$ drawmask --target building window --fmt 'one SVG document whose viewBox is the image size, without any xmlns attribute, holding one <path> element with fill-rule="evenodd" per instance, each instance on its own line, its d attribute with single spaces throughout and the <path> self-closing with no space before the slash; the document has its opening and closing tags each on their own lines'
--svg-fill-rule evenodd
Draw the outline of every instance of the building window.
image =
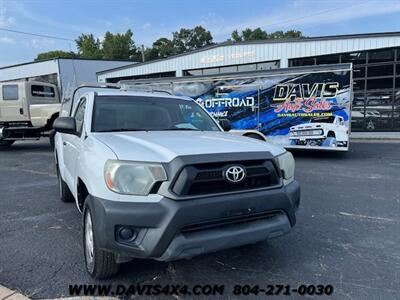
<svg viewBox="0 0 400 300">
<path fill-rule="evenodd" d="M 365 94 L 363 93 L 354 93 L 352 108 L 351 117 L 351 125 L 353 130 L 363 130 L 364 126 L 365 106 Z"/>
<path fill-rule="evenodd" d="M 353 84 L 353 89 L 356 91 L 360 91 L 365 89 L 365 80 L 355 80 Z"/>
<path fill-rule="evenodd" d="M 386 49 L 384 50 L 372 51 L 368 53 L 368 63 L 388 62 L 394 61 L 394 49 Z"/>
<path fill-rule="evenodd" d="M 280 61 L 271 61 L 273 62 L 269 62 L 257 63 L 257 70 L 265 70 L 276 69 L 280 67 Z"/>
<path fill-rule="evenodd" d="M 203 70 L 203 75 L 211 75 L 218 74 L 219 72 L 219 68 L 206 68 L 204 69 Z"/>
<path fill-rule="evenodd" d="M 280 61 L 278 60 L 276 61 L 271 61 L 263 62 L 248 64 L 242 64 L 226 66 L 208 68 L 198 69 L 187 70 L 183 70 L 183 76 L 195 76 L 206 75 L 225 74 L 239 72 L 247 72 L 259 70 L 265 70 L 276 69 L 280 67 Z"/>
<path fill-rule="evenodd" d="M 233 73 L 238 71 L 238 69 L 237 65 L 233 66 L 220 67 L 220 73 Z"/>
<path fill-rule="evenodd" d="M 18 100 L 19 96 L 18 95 L 18 85 L 3 85 L 2 89 L 3 99 L 4 100 Z"/>
<path fill-rule="evenodd" d="M 340 61 L 340 55 L 336 54 L 338 55 L 328 55 L 320 56 L 316 57 L 316 63 L 317 65 L 324 64 L 332 64 L 339 63 Z"/>
<path fill-rule="evenodd" d="M 400 88 L 400 78 L 396 78 L 395 81 L 395 85 L 396 89 L 399 88 Z"/>
<path fill-rule="evenodd" d="M 393 79 L 391 76 L 391 78 L 373 79 L 368 79 L 367 82 L 367 89 L 370 90 L 385 89 L 389 89 L 393 88 Z"/>
<path fill-rule="evenodd" d="M 253 71 L 257 70 L 257 65 L 255 64 L 245 64 L 241 65 L 238 65 L 238 72 L 244 72 Z"/>
<path fill-rule="evenodd" d="M 163 72 L 146 74 L 140 75 L 136 75 L 123 77 L 107 78 L 106 81 L 108 83 L 117 83 L 120 81 L 125 80 L 129 80 L 148 79 L 159 78 L 172 77 L 176 77 L 176 73 L 175 71 L 171 71 L 169 72 Z"/>
<path fill-rule="evenodd" d="M 357 68 L 353 67 L 353 77 L 356 78 L 364 78 L 366 74 L 366 70 L 365 72 L 366 67 L 364 65 L 363 67 L 359 67 Z"/>
<path fill-rule="evenodd" d="M 289 62 L 289 66 L 291 67 L 302 66 L 315 65 L 315 58 L 313 57 L 311 57 L 309 58 L 290 59 Z"/>
<path fill-rule="evenodd" d="M 400 63 L 396 65 L 396 75 L 400 75 Z"/>
<path fill-rule="evenodd" d="M 366 105 L 371 106 L 389 107 L 390 105 L 390 109 L 391 111 L 391 106 L 393 101 L 391 92 L 371 92 L 367 93 L 366 101 Z"/>
<path fill-rule="evenodd" d="M 346 63 L 361 64 L 365 64 L 366 62 L 366 52 L 355 52 L 353 53 L 347 53 L 341 54 L 341 63 Z"/>
<path fill-rule="evenodd" d="M 370 66 L 368 66 L 367 71 L 368 77 L 376 77 L 389 76 L 393 76 L 394 72 L 394 65 L 392 64 L 388 65 Z"/>
<path fill-rule="evenodd" d="M 183 76 L 198 76 L 202 75 L 202 69 L 195 69 L 193 70 L 184 70 L 183 72 Z"/>
<path fill-rule="evenodd" d="M 393 119 L 394 117 L 393 124 L 393 128 L 396 130 L 400 130 L 400 90 L 397 90 L 395 94 L 394 104 Z M 399 78 L 395 80 L 399 81 L 398 82 L 399 85 L 400 83 L 400 82 Z"/>
</svg>

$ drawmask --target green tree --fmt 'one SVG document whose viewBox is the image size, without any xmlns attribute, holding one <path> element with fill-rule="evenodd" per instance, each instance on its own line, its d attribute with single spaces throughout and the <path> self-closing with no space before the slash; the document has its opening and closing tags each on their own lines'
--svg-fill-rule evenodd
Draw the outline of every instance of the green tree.
<svg viewBox="0 0 400 300">
<path fill-rule="evenodd" d="M 188 51 L 193 50 L 209 45 L 213 43 L 213 38 L 210 31 L 208 31 L 201 26 L 197 26 L 192 29 L 183 28 L 178 31 L 173 32 L 173 40 L 172 40 L 176 53 L 182 53 Z"/>
<path fill-rule="evenodd" d="M 234 30 L 231 34 L 231 40 L 235 41 L 237 42 L 242 41 L 242 37 L 241 34 L 239 34 L 238 30 Z"/>
<path fill-rule="evenodd" d="M 55 50 L 53 51 L 52 51 L 41 53 L 40 52 L 34 60 L 34 61 L 47 60 L 45 59 L 56 58 L 76 58 L 80 56 L 76 53 L 71 51 L 69 52 L 68 52 L 61 50 Z"/>
<path fill-rule="evenodd" d="M 156 49 L 152 47 L 151 47 L 144 49 L 144 57 L 145 61 L 149 61 L 154 60 L 159 58 L 159 57 L 158 53 Z"/>
<path fill-rule="evenodd" d="M 133 32 L 129 29 L 125 33 L 121 33 L 113 34 L 110 32 L 106 32 L 104 39 L 102 43 L 102 53 L 104 59 L 118 59 L 131 60 L 129 59 L 137 60 L 141 60 L 141 54 L 135 45 L 133 38 Z"/>
<path fill-rule="evenodd" d="M 173 41 L 169 40 L 168 38 L 162 37 L 157 40 L 153 43 L 151 48 L 146 49 L 145 53 L 145 57 L 146 61 L 160 58 L 164 58 L 175 54 L 176 52 Z"/>
<path fill-rule="evenodd" d="M 239 41 L 260 40 L 279 39 L 290 38 L 301 38 L 305 37 L 303 36 L 301 31 L 291 30 L 285 32 L 283 31 L 276 31 L 269 34 L 264 30 L 260 28 L 253 29 L 247 28 L 240 33 L 236 30 L 232 31 L 231 38 L 234 42 L 235 41 L 241 42 Z"/>
<path fill-rule="evenodd" d="M 75 40 L 78 50 L 78 54 L 83 58 L 87 58 L 98 59 L 102 58 L 103 54 L 102 53 L 101 44 L 99 39 L 94 37 L 93 34 L 82 34 Z"/>
</svg>

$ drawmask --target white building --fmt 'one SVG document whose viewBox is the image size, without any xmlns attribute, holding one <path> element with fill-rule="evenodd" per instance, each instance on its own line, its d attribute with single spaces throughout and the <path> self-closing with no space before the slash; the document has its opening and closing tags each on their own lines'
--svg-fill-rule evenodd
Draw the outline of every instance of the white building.
<svg viewBox="0 0 400 300">
<path fill-rule="evenodd" d="M 57 58 L 14 65 L 13 65 L 0 68 L 0 82 L 4 81 L 23 80 L 37 80 L 56 84 L 62 92 L 70 85 L 84 83 L 96 83 L 97 81 L 96 72 L 102 71 L 106 69 L 114 68 L 133 64 L 131 61 L 102 60 L 82 59 L 76 58 L 72 59 L 68 58 Z"/>
<path fill-rule="evenodd" d="M 333 36 L 295 39 L 240 42 L 226 42 L 213 45 L 189 52 L 153 61 L 123 66 L 103 71 L 97 73 L 98 82 L 117 82 L 121 80 L 166 77 L 177 76 L 208 75 L 299 66 L 338 63 L 353 63 L 354 92 L 353 111 L 360 115 L 361 121 L 353 126 L 353 130 L 394 131 L 400 131 L 400 32 L 391 32 L 387 33 L 379 33 Z M 376 116 L 373 123 L 369 116 Z"/>
</svg>

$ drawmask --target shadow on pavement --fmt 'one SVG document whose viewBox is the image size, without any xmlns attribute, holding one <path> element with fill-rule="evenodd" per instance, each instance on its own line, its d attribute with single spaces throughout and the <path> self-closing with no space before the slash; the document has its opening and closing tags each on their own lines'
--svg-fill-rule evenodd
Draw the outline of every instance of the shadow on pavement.
<svg viewBox="0 0 400 300">
<path fill-rule="evenodd" d="M 52 151 L 52 149 L 48 140 L 49 139 L 42 139 L 44 140 L 30 141 L 19 141 L 10 146 L 1 146 L 0 148 L 0 152 L 19 152 L 32 151 L 39 152 L 48 151 Z"/>
<path fill-rule="evenodd" d="M 310 158 L 331 159 L 342 159 L 346 158 L 350 156 L 349 152 L 335 151 L 330 151 L 312 150 L 308 149 L 308 150 L 295 149 L 291 149 L 290 151 L 296 159 L 297 158 Z"/>
</svg>

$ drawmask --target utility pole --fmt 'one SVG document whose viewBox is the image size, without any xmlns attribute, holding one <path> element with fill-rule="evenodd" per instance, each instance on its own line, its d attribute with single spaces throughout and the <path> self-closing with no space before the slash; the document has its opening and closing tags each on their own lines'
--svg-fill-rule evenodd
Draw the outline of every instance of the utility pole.
<svg viewBox="0 0 400 300">
<path fill-rule="evenodd" d="M 142 61 L 143 63 L 145 61 L 144 50 L 144 46 L 142 43 L 141 47 Z"/>
</svg>

